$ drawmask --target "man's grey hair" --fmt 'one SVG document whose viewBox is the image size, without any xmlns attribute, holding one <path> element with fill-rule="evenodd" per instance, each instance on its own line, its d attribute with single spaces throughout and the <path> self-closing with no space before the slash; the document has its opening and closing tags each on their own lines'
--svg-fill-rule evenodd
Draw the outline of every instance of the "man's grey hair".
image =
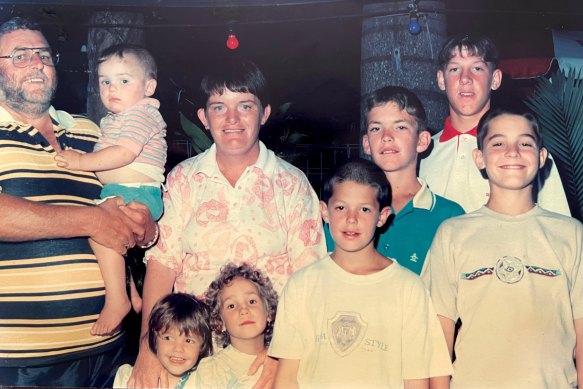
<svg viewBox="0 0 583 389">
<path fill-rule="evenodd" d="M 3 23 L 0 26 L 0 38 L 6 34 L 14 31 L 21 30 L 29 30 L 42 32 L 41 31 L 40 25 L 35 21 L 31 19 L 20 17 L 14 17 Z"/>
</svg>

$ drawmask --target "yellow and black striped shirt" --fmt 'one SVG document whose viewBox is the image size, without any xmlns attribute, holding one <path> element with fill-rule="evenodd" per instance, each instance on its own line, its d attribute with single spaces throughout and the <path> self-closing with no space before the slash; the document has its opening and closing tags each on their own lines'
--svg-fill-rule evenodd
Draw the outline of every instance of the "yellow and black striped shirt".
<svg viewBox="0 0 583 389">
<path fill-rule="evenodd" d="M 0 367 L 19 366 L 32 366 L 56 363 L 99 353 L 121 346 L 123 339 L 122 332 L 108 337 L 92 336 L 89 331 L 103 307 L 105 290 L 103 280 L 95 257 L 86 238 L 29 241 L 25 242 L 0 242 Z M 3 193 L 49 204 L 93 206 L 93 199 L 99 198 L 101 185 L 93 173 L 72 171 L 57 167 L 54 160 L 56 151 L 34 127 L 14 121 L 6 111 L 0 108 L 0 186 Z M 90 152 L 99 135 L 99 128 L 91 121 L 83 117 L 70 115 L 50 108 L 57 139 L 63 149 L 69 147 Z"/>
</svg>

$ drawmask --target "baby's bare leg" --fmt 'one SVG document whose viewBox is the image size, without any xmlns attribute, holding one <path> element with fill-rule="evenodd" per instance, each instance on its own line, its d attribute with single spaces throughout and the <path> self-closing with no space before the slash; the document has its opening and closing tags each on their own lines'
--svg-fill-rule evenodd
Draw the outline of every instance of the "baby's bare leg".
<svg viewBox="0 0 583 389">
<path fill-rule="evenodd" d="M 130 298 L 131 304 L 134 310 L 137 314 L 141 313 L 142 307 L 142 299 L 136 287 L 136 284 L 134 280 L 133 275 L 130 274 Z"/>
<path fill-rule="evenodd" d="M 91 246 L 97 258 L 105 285 L 105 304 L 98 319 L 91 329 L 91 334 L 96 335 L 107 335 L 112 333 L 120 327 L 121 322 L 130 310 L 131 306 L 126 290 L 125 273 L 125 265 L 124 258 L 115 251 L 90 240 Z"/>
</svg>

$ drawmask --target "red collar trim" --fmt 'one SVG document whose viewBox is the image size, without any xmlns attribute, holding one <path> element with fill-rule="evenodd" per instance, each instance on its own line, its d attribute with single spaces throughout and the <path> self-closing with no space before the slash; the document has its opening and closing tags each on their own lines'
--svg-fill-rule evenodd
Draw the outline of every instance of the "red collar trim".
<svg viewBox="0 0 583 389">
<path fill-rule="evenodd" d="M 439 138 L 439 142 L 442 143 L 447 141 L 457 136 L 464 134 L 460 132 L 452 126 L 450 117 L 447 117 L 445 123 L 443 132 Z M 477 135 L 477 126 L 464 133 L 476 137 Z"/>
</svg>

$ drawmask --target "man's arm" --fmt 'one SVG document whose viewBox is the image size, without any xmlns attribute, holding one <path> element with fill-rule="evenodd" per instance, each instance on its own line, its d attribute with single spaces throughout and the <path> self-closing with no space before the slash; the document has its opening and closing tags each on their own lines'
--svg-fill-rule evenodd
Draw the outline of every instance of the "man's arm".
<svg viewBox="0 0 583 389">
<path fill-rule="evenodd" d="M 123 255 L 129 247 L 133 247 L 135 243 L 133 231 L 144 228 L 126 215 L 119 207 L 123 202 L 121 198 L 110 199 L 97 206 L 66 206 L 46 204 L 28 200 L 0 193 L 0 240 L 16 242 L 43 239 L 50 239 L 80 237 L 88 237 L 105 246 L 113 249 Z"/>
<path fill-rule="evenodd" d="M 577 376 L 577 380 L 578 388 L 583 388 L 583 319 L 577 319 L 574 321 L 576 337 L 575 357 Z"/>
<path fill-rule="evenodd" d="M 160 363 L 154 353 L 150 350 L 147 337 L 148 327 L 148 319 L 155 303 L 164 296 L 172 292 L 173 287 L 176 277 L 175 272 L 171 269 L 154 260 L 150 260 L 147 265 L 143 293 L 143 306 L 142 315 L 141 338 L 139 352 L 133 370 L 132 374 L 128 382 L 128 387 L 133 388 L 167 388 L 169 384 L 166 370 Z"/>
<path fill-rule="evenodd" d="M 136 159 L 137 155 L 124 146 L 110 146 L 98 151 L 84 154 L 78 152 L 74 150 L 65 150 L 59 153 L 55 158 L 57 165 L 71 170 L 90 171 L 104 171 L 111 170 L 128 165 Z"/>
<path fill-rule="evenodd" d="M 297 380 L 297 374 L 299 369 L 300 359 L 279 359 L 278 367 L 276 372 L 274 388 L 277 389 L 298 389 L 299 387 Z"/>
</svg>

